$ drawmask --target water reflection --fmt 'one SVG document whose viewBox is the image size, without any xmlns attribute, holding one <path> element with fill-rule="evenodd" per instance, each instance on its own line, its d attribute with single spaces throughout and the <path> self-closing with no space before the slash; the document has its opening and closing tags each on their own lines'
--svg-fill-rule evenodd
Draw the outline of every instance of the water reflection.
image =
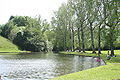
<svg viewBox="0 0 120 80">
<path fill-rule="evenodd" d="M 91 57 L 76 56 L 72 55 L 65 55 L 49 53 L 46 54 L 42 53 L 35 54 L 37 53 L 33 54 L 29 54 L 17 55 L 0 55 L 0 74 L 10 79 L 17 80 L 49 80 L 47 79 L 53 78 L 58 76 L 63 75 L 70 73 L 77 72 L 81 70 L 88 69 L 94 67 L 101 66 L 99 65 L 104 65 L 104 63 L 103 61 L 99 63 L 97 62 L 96 62 L 95 58 Z"/>
</svg>

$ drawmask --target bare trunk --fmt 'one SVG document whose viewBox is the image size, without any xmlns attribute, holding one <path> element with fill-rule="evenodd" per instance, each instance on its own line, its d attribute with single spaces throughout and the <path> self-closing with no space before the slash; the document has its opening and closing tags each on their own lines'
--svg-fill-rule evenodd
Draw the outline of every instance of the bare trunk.
<svg viewBox="0 0 120 80">
<path fill-rule="evenodd" d="M 65 24 L 64 36 L 64 51 L 66 51 L 66 42 L 67 44 L 66 39 L 67 34 L 66 31 L 67 33 L 67 28 Z"/>
<path fill-rule="evenodd" d="M 48 52 L 47 44 L 44 40 L 44 51 L 47 52 Z"/>
<path fill-rule="evenodd" d="M 64 35 L 64 51 L 66 51 L 66 35 Z"/>
<path fill-rule="evenodd" d="M 74 51 L 74 30 L 72 25 L 72 51 Z"/>
<path fill-rule="evenodd" d="M 101 35 L 100 37 L 101 29 L 99 25 L 98 34 L 98 55 L 101 54 Z"/>
<path fill-rule="evenodd" d="M 111 56 L 114 56 L 114 51 L 113 38 L 113 30 L 111 25 L 110 27 L 110 44 Z"/>
<path fill-rule="evenodd" d="M 81 33 L 82 45 L 82 50 L 85 54 L 85 47 L 84 40 L 84 36 L 83 25 L 81 25 Z"/>
<path fill-rule="evenodd" d="M 91 40 L 92 50 L 93 52 L 91 53 L 97 53 L 95 52 L 94 43 L 94 39 L 93 32 L 92 23 L 90 23 L 90 28 L 91 36 Z"/>
<path fill-rule="evenodd" d="M 79 52 L 81 52 L 80 45 L 80 28 L 78 28 L 78 40 L 79 48 Z"/>
</svg>

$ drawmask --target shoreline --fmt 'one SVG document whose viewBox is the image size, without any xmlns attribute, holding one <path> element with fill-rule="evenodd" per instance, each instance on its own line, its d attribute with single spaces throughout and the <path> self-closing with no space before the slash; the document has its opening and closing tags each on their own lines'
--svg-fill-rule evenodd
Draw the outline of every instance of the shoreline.
<svg viewBox="0 0 120 80">
<path fill-rule="evenodd" d="M 113 59 L 109 60 L 106 59 L 107 51 L 102 51 L 101 57 L 103 61 L 104 61 L 106 65 L 101 66 L 85 70 L 73 73 L 72 73 L 65 75 L 53 78 L 54 79 L 49 79 L 52 80 L 115 80 L 120 79 L 119 73 L 120 75 L 120 68 L 119 70 L 120 64 L 120 60 L 119 62 L 120 58 L 120 50 L 116 50 L 116 53 L 117 57 L 113 57 L 111 58 Z M 73 54 L 78 55 L 89 56 L 94 57 L 98 54 L 90 54 L 90 52 L 85 53 L 75 52 L 60 52 L 60 54 L 70 54 L 74 55 Z"/>
</svg>

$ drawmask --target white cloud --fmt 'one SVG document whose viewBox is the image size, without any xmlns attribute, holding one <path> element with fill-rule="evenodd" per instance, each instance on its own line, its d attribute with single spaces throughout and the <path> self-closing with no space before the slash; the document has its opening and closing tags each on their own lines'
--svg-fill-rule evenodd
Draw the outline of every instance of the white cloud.
<svg viewBox="0 0 120 80">
<path fill-rule="evenodd" d="M 1 0 L 0 3 L 0 24 L 6 23 L 9 18 L 11 15 L 26 16 L 31 16 L 42 15 L 40 16 L 44 19 L 47 19 L 49 22 L 51 18 L 54 10 L 56 10 L 60 7 L 61 3 L 66 2 L 68 1 L 66 0 Z"/>
</svg>

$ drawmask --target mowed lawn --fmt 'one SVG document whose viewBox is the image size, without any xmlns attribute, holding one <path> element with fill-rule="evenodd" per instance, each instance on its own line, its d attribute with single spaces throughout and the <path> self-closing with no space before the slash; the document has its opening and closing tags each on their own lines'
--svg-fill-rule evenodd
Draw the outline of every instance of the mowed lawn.
<svg viewBox="0 0 120 80">
<path fill-rule="evenodd" d="M 120 80 L 120 50 L 115 50 L 115 55 L 118 57 L 112 57 L 111 60 L 107 60 L 106 58 L 107 54 L 108 51 L 102 51 L 102 52 L 101 56 L 104 61 L 105 61 L 107 65 L 94 68 L 86 70 L 81 71 L 79 72 L 73 73 L 66 75 L 51 79 L 52 80 Z M 80 55 L 93 56 L 97 56 L 97 54 L 91 54 L 91 53 L 90 51 L 86 51 L 86 53 L 72 52 L 62 52 L 60 53 L 67 54 L 73 54 Z"/>
<path fill-rule="evenodd" d="M 15 54 L 19 54 L 19 52 L 30 52 L 28 51 L 21 51 L 16 45 L 11 42 L 9 42 L 11 41 L 1 36 L 0 37 L 0 55 L 7 55 L 11 54 L 9 55 Z"/>
<path fill-rule="evenodd" d="M 7 39 L 1 36 L 0 37 L 0 52 L 5 52 L 10 51 L 8 52 L 13 51 L 20 51 L 16 45 L 11 42 Z"/>
</svg>

